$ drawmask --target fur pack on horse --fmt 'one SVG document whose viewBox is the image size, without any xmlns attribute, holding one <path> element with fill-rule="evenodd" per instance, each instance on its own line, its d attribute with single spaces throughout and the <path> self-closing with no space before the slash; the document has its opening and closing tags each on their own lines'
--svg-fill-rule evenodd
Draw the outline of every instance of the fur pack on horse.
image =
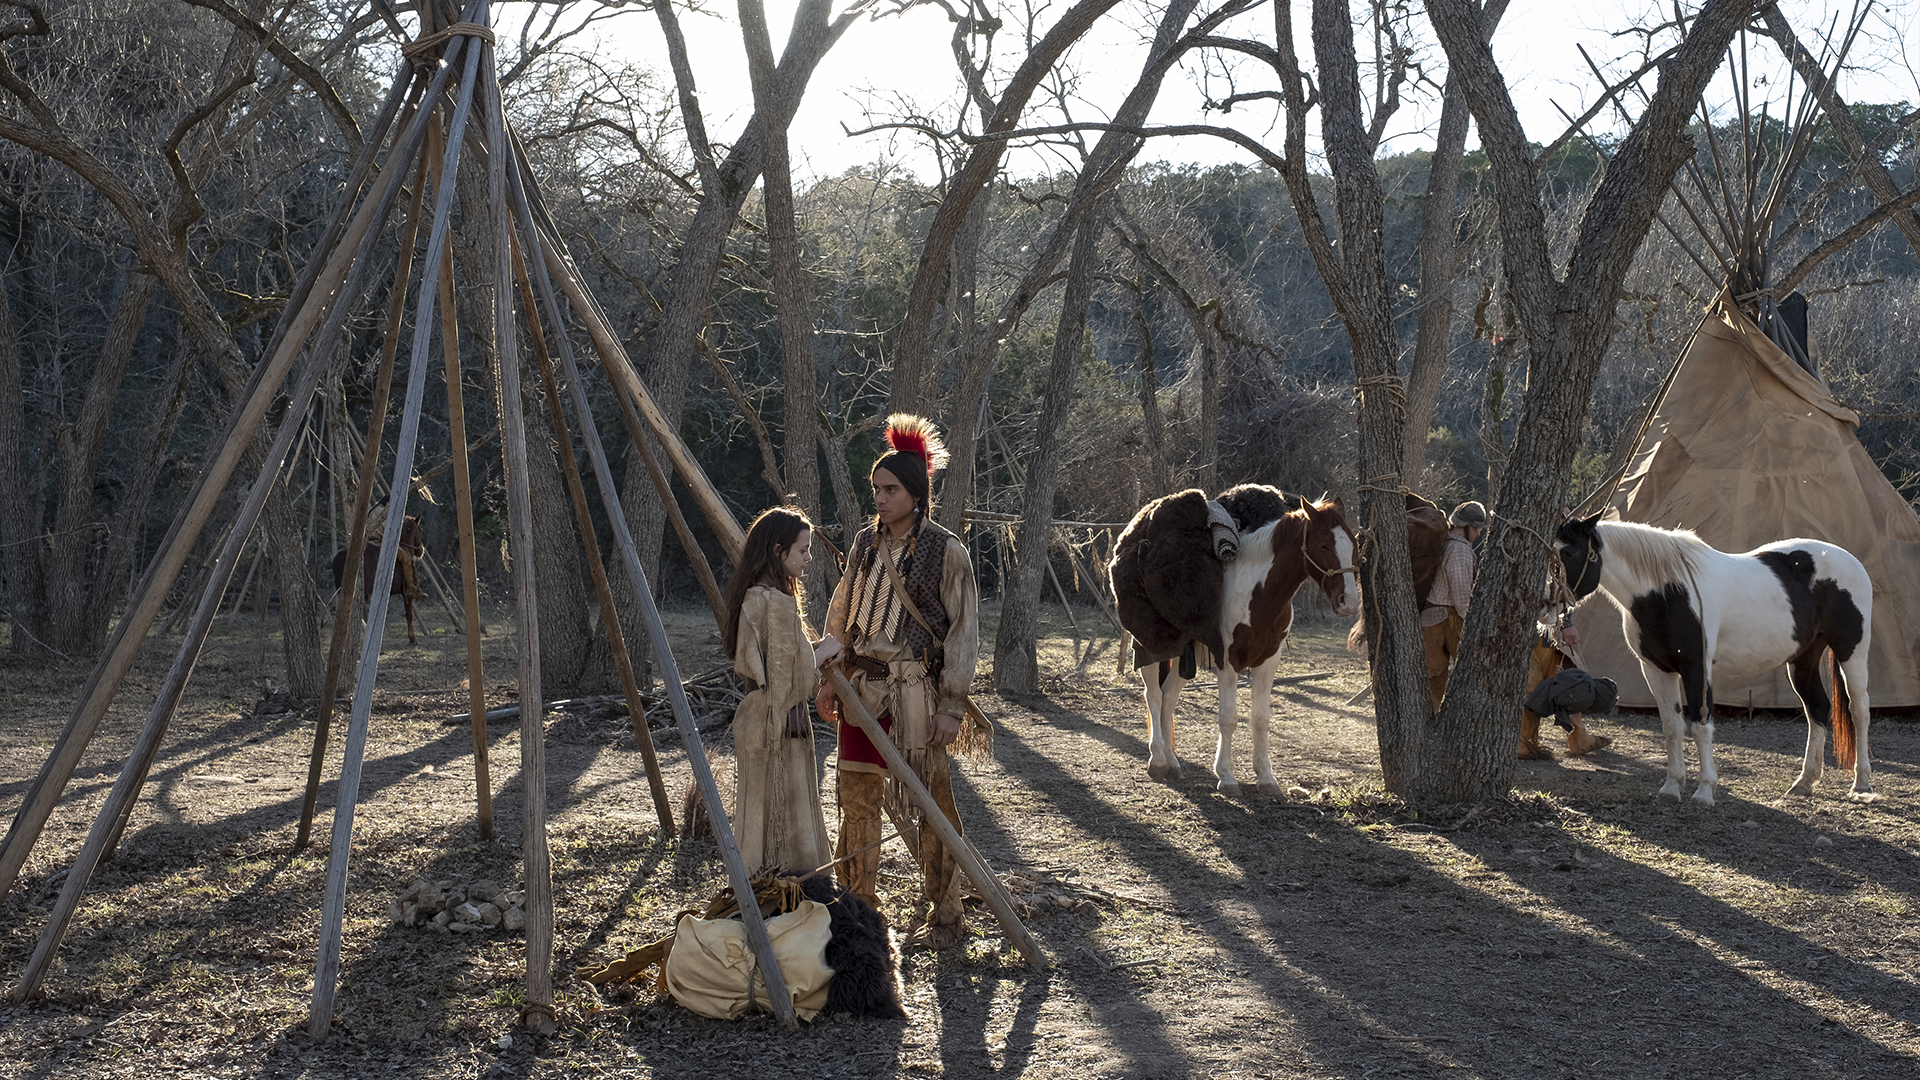
<svg viewBox="0 0 1920 1080">
<path fill-rule="evenodd" d="M 1176 780 L 1182 774 L 1174 746 L 1175 708 L 1180 691 L 1196 673 L 1200 647 L 1217 673 L 1219 734 L 1214 765 L 1219 791 L 1237 792 L 1230 749 L 1237 722 L 1238 673 L 1250 672 L 1254 767 L 1261 791 L 1280 792 L 1271 768 L 1268 732 L 1272 709 L 1272 686 L 1281 644 L 1291 626 L 1293 597 L 1306 582 L 1314 581 L 1340 615 L 1353 615 L 1358 603 L 1353 541 L 1338 497 L 1315 503 L 1263 485 L 1240 485 L 1211 501 L 1197 488 L 1166 496 L 1143 507 L 1120 537 L 1108 570 L 1122 624 L 1136 640 L 1135 667 L 1148 668 L 1145 690 L 1151 725 L 1149 776 Z"/>
<path fill-rule="evenodd" d="M 403 520 L 399 542 L 394 551 L 395 569 L 389 595 L 403 597 L 409 644 L 416 643 L 414 601 L 426 595 L 419 585 L 415 561 L 426 553 L 419 515 L 408 515 Z M 362 550 L 360 584 L 363 598 L 371 600 L 380 554 L 384 547 L 382 535 L 370 533 Z M 342 587 L 347 555 L 345 548 L 332 555 L 331 566 L 334 589 Z M 384 514 L 370 519 L 376 528 L 384 526 Z"/>
<path fill-rule="evenodd" d="M 1870 651 L 1872 583 L 1861 561 L 1840 547 L 1817 540 L 1788 538 L 1739 555 L 1717 551 L 1689 531 L 1601 519 L 1599 515 L 1565 522 L 1556 533 L 1556 547 L 1567 582 L 1576 598 L 1600 590 L 1622 611 L 1624 634 L 1659 708 L 1668 754 L 1667 780 L 1658 793 L 1680 798 L 1685 774 L 1684 741 L 1690 729 L 1699 749 L 1700 781 L 1692 800 L 1712 806 L 1717 778 L 1712 756 L 1714 679 L 1751 677 L 1784 664 L 1807 717 L 1808 735 L 1802 771 L 1787 793 L 1809 795 L 1823 770 L 1827 731 L 1831 727 L 1839 766 L 1854 771 L 1853 796 L 1870 797 L 1868 656 Z M 1834 692 L 1830 700 L 1818 669 L 1823 653 L 1829 660 Z"/>
</svg>

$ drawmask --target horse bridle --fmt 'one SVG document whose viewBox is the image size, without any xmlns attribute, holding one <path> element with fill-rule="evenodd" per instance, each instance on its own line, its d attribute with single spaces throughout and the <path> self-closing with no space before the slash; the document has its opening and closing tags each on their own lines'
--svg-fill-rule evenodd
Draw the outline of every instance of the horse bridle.
<svg viewBox="0 0 1920 1080">
<path fill-rule="evenodd" d="M 1322 582 L 1333 576 L 1348 573 L 1359 574 L 1359 567 L 1355 565 L 1343 566 L 1330 569 L 1323 569 L 1312 557 L 1307 548 L 1307 532 L 1303 527 L 1300 546 L 1302 560 L 1316 573 L 1320 575 Z"/>
</svg>

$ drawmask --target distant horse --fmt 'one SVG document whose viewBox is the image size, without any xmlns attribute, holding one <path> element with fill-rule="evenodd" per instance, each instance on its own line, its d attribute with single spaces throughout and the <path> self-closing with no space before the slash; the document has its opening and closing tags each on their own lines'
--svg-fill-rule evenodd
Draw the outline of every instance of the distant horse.
<svg viewBox="0 0 1920 1080">
<path fill-rule="evenodd" d="M 1868 656 L 1870 651 L 1872 584 L 1860 560 L 1835 545 L 1811 539 L 1785 539 L 1739 555 L 1719 552 L 1690 532 L 1601 519 L 1599 515 L 1567 521 L 1557 530 L 1556 545 L 1567 581 L 1577 598 L 1599 589 L 1622 610 L 1624 633 L 1660 710 L 1668 753 L 1667 781 L 1658 793 L 1680 798 L 1685 774 L 1684 743 L 1690 724 L 1700 757 L 1700 782 L 1692 800 L 1712 806 L 1717 776 L 1712 758 L 1714 678 L 1748 678 L 1784 664 L 1807 715 L 1808 737 L 1801 773 L 1787 794 L 1809 795 L 1823 770 L 1827 730 L 1832 727 L 1837 761 L 1854 772 L 1853 797 L 1870 797 Z M 1817 670 L 1822 653 L 1829 655 L 1834 689 L 1831 702 Z"/>
<path fill-rule="evenodd" d="M 414 600 L 426 597 L 418 585 L 415 561 L 426 553 L 419 516 L 409 514 L 403 520 L 398 547 L 394 554 L 395 570 L 389 594 L 403 597 L 409 644 L 416 644 Z M 372 536 L 363 547 L 360 580 L 363 598 L 370 600 L 373 593 L 374 579 L 383 545 L 381 538 Z M 342 585 L 347 555 L 345 548 L 332 555 L 331 567 L 334 586 L 337 591 Z"/>
<path fill-rule="evenodd" d="M 1276 794 L 1281 790 L 1271 770 L 1269 739 L 1273 682 L 1280 646 L 1291 626 L 1293 596 L 1309 579 L 1316 582 L 1340 615 L 1352 615 L 1357 607 L 1353 542 L 1339 498 L 1314 503 L 1264 486 L 1241 485 L 1217 499 L 1239 529 L 1237 556 L 1223 565 L 1205 543 L 1206 497 L 1197 490 L 1167 497 L 1142 509 L 1119 541 L 1110 571 L 1123 621 L 1144 647 L 1136 656 L 1148 668 L 1145 690 L 1151 725 L 1149 777 L 1177 780 L 1182 774 L 1174 746 L 1175 711 L 1179 693 L 1196 672 L 1195 645 L 1205 645 L 1218 675 L 1218 734 L 1214 770 L 1220 792 L 1238 792 L 1232 766 L 1232 738 L 1237 726 L 1238 673 L 1251 671 L 1254 768 L 1261 791 Z"/>
</svg>

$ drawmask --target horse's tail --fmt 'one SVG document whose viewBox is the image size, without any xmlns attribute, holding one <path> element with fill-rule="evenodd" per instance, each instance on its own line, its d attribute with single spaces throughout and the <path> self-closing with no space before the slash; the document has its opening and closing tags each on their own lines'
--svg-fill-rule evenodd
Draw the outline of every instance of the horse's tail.
<svg viewBox="0 0 1920 1080">
<path fill-rule="evenodd" d="M 1833 688 L 1831 723 L 1835 756 L 1840 769 L 1851 770 L 1855 768 L 1857 749 L 1855 733 L 1851 718 L 1850 694 L 1836 655 L 1829 648 L 1828 657 Z"/>
</svg>

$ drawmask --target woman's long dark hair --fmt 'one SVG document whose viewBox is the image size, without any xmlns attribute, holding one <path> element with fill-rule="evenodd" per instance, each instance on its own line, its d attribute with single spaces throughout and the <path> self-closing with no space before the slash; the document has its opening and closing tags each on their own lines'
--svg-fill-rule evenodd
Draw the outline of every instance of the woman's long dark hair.
<svg viewBox="0 0 1920 1080">
<path fill-rule="evenodd" d="M 800 581 L 787 573 L 782 564 L 783 555 L 802 535 L 813 528 L 812 524 L 801 512 L 783 507 L 767 509 L 754 520 L 747 534 L 738 568 L 728 583 L 725 601 L 726 622 L 722 628 L 723 644 L 730 660 L 734 657 L 740 615 L 746 594 L 755 585 L 766 584 L 794 596 L 798 604 L 804 600 Z"/>
</svg>

